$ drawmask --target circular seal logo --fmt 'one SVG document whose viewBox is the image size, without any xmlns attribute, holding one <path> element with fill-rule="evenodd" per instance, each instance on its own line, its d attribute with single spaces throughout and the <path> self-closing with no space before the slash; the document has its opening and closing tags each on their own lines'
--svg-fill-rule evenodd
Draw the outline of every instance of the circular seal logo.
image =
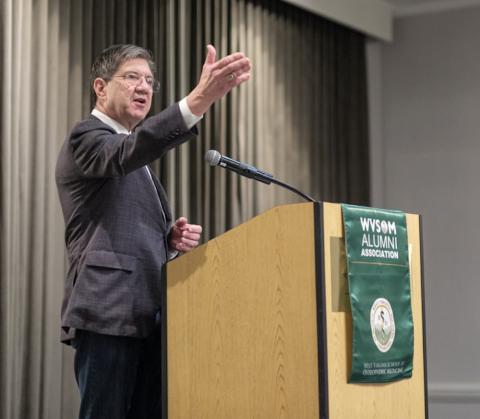
<svg viewBox="0 0 480 419">
<path fill-rule="evenodd" d="M 393 311 L 388 300 L 384 298 L 379 298 L 372 304 L 370 315 L 370 322 L 374 343 L 381 352 L 388 352 L 392 346 L 395 336 L 395 325 Z"/>
</svg>

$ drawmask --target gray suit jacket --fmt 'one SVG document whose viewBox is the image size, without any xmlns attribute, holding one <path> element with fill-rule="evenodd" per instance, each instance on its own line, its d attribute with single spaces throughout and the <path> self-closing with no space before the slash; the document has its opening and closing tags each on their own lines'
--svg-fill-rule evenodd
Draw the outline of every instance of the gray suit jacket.
<svg viewBox="0 0 480 419">
<path fill-rule="evenodd" d="M 167 236 L 171 226 L 171 214 L 165 192 L 153 173 L 149 176 L 145 165 L 158 158 L 167 151 L 189 139 L 196 133 L 196 129 L 188 130 L 176 103 L 162 112 L 147 119 L 130 135 L 118 134 L 110 127 L 92 116 L 76 125 L 60 150 L 56 168 L 56 180 L 66 227 L 65 238 L 70 266 L 65 282 L 65 292 L 62 307 L 62 340 L 68 342 L 74 335 L 75 329 L 82 329 L 104 334 L 141 337 L 149 336 L 154 327 L 156 314 L 160 308 L 161 296 L 162 267 L 168 258 Z"/>
</svg>

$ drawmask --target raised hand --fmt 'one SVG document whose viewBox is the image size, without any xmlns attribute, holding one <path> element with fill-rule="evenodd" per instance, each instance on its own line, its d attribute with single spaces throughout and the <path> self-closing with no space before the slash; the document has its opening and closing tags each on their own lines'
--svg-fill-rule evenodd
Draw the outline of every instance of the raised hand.
<svg viewBox="0 0 480 419">
<path fill-rule="evenodd" d="M 198 84 L 187 97 L 187 102 L 190 109 L 194 114 L 200 116 L 204 114 L 214 102 L 220 99 L 234 88 L 249 79 L 251 74 L 251 64 L 249 59 L 241 52 L 236 52 L 216 61 L 216 51 L 213 45 L 208 45 L 206 58 Z"/>
</svg>

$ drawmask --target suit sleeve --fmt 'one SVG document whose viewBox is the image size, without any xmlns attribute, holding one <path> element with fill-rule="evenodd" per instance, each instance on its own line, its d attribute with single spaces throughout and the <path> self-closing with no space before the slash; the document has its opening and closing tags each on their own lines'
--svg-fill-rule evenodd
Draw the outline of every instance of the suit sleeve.
<svg viewBox="0 0 480 419">
<path fill-rule="evenodd" d="M 131 134 L 117 134 L 111 128 L 94 118 L 85 121 L 76 126 L 72 132 L 70 139 L 70 145 L 73 159 L 83 176 L 93 178 L 123 176 L 157 159 L 166 152 L 193 137 L 197 132 L 196 128 L 188 129 L 180 112 L 178 104 L 174 104 L 158 114 L 147 119 Z"/>
</svg>

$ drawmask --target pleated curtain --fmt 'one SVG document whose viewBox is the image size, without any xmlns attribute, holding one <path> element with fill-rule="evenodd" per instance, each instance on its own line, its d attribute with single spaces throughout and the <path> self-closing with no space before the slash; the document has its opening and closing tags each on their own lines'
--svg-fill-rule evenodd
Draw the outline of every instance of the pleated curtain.
<svg viewBox="0 0 480 419">
<path fill-rule="evenodd" d="M 63 240 L 64 226 L 55 186 L 54 169 L 58 150 L 71 127 L 91 111 L 93 102 L 89 81 L 89 70 L 95 55 L 113 43 L 135 43 L 152 50 L 156 61 L 156 75 L 163 87 L 154 100 L 152 114 L 184 97 L 195 85 L 200 73 L 208 43 L 215 45 L 219 57 L 238 50 L 245 52 L 253 62 L 252 80 L 217 103 L 201 121 L 199 137 L 168 153 L 153 165 L 167 190 L 175 216 L 186 215 L 192 222 L 204 225 L 205 241 L 275 205 L 301 201 L 299 197 L 276 186 L 264 185 L 206 165 L 203 156 L 209 148 L 254 165 L 295 186 L 319 200 L 369 204 L 368 140 L 365 55 L 365 40 L 363 35 L 279 1 L 227 0 L 134 0 L 0 0 L 0 80 L 1 84 L 0 123 L 0 417 L 7 419 L 56 419 L 77 417 L 78 393 L 73 376 L 73 350 L 59 343 L 60 311 L 66 266 Z"/>
</svg>

